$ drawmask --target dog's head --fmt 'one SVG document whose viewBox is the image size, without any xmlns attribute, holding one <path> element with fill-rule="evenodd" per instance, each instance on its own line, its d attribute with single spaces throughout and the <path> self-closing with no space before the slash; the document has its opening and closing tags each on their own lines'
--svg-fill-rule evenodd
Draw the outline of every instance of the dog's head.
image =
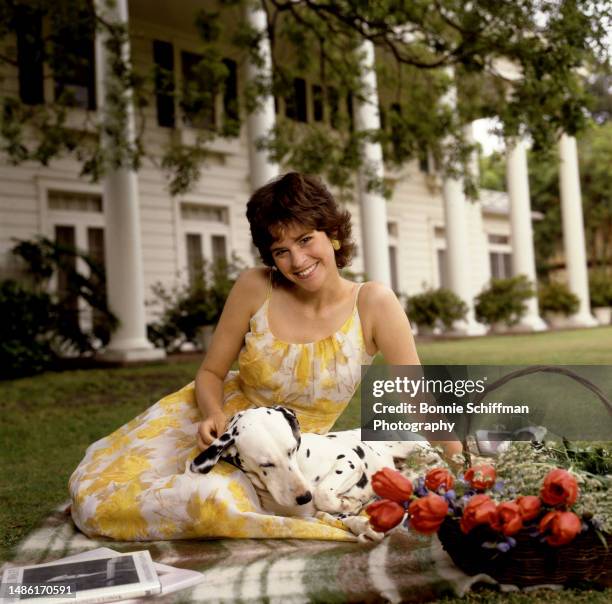
<svg viewBox="0 0 612 604">
<path fill-rule="evenodd" d="M 312 499 L 308 483 L 299 469 L 296 454 L 300 444 L 300 434 L 298 421 L 293 411 L 280 406 L 271 408 L 260 407 L 239 412 L 231 419 L 226 432 L 219 437 L 204 451 L 195 458 L 190 467 L 193 472 L 208 473 L 220 459 L 227 460 L 245 472 L 256 488 L 267 490 L 278 504 L 285 506 L 303 505 Z"/>
</svg>

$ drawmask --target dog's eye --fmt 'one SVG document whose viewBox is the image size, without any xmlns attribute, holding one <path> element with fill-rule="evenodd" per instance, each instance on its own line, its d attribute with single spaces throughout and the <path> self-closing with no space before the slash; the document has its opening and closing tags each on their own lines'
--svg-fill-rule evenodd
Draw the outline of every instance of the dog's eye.
<svg viewBox="0 0 612 604">
<path fill-rule="evenodd" d="M 268 468 L 275 467 L 275 464 L 273 463 L 263 463 L 265 464 L 260 464 L 260 467 L 263 468 Z"/>
</svg>

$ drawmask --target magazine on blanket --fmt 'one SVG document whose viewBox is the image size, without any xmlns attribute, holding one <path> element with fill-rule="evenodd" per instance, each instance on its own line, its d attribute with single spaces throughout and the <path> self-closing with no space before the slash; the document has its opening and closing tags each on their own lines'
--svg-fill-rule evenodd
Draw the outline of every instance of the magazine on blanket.
<svg viewBox="0 0 612 604">
<path fill-rule="evenodd" d="M 204 578 L 201 573 L 153 562 L 147 550 L 123 554 L 108 548 L 102 547 L 41 565 L 11 568 L 4 571 L 0 593 L 0 603 L 31 602 L 57 604 L 73 602 L 83 604 L 88 603 L 133 600 L 145 596 L 162 596 L 200 583 Z"/>
</svg>

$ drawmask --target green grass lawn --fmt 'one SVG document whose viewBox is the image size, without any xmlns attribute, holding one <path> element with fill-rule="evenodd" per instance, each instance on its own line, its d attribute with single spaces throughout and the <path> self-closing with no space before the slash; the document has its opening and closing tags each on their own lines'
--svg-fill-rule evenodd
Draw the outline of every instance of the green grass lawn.
<svg viewBox="0 0 612 604">
<path fill-rule="evenodd" d="M 97 369 L 46 374 L 19 380 L 0 382 L 0 449 L 2 462 L 0 466 L 0 560 L 8 559 L 14 546 L 59 504 L 67 499 L 67 480 L 90 443 L 114 430 L 163 396 L 179 388 L 193 379 L 198 363 L 192 361 L 115 369 Z M 511 336 L 417 343 L 422 363 L 433 364 L 612 364 L 612 327 L 520 336 Z M 338 430 L 359 425 L 359 405 L 354 400 L 335 426 Z M 601 602 L 610 600 L 611 590 L 585 601 L 586 593 L 576 593 L 572 602 Z M 467 601 L 484 602 L 481 596 L 471 595 Z M 523 600 L 518 597 L 513 602 L 534 602 L 533 597 Z M 546 599 L 553 603 L 557 600 L 547 594 Z"/>
</svg>

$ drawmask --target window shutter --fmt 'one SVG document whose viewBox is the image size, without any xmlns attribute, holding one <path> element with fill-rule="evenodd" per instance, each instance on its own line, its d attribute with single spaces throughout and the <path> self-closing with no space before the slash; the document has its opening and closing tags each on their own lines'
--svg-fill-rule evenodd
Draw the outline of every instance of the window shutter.
<svg viewBox="0 0 612 604">
<path fill-rule="evenodd" d="M 26 104 L 33 105 L 44 103 L 43 72 L 43 61 L 42 16 L 24 9 L 18 13 L 15 25 L 17 40 L 17 50 L 19 77 L 19 92 L 21 101 Z"/>
<path fill-rule="evenodd" d="M 175 125 L 175 115 L 174 92 L 175 88 L 174 79 L 174 56 L 173 45 L 168 42 L 157 40 L 153 40 L 153 55 L 155 66 L 155 83 L 157 116 L 158 126 L 173 128 Z"/>
<path fill-rule="evenodd" d="M 224 57 L 223 62 L 228 71 L 227 77 L 225 81 L 225 88 L 223 97 L 224 115 L 226 120 L 232 120 L 236 121 L 239 119 L 238 102 L 238 85 L 237 64 L 234 60 Z"/>
</svg>

